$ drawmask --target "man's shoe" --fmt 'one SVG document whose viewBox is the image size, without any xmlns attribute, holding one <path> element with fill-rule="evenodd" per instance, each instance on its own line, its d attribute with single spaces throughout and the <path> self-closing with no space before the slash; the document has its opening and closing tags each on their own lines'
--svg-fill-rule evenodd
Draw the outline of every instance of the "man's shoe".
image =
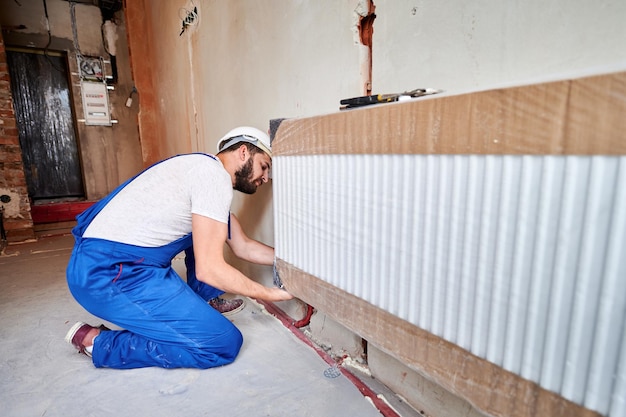
<svg viewBox="0 0 626 417">
<path fill-rule="evenodd" d="M 68 332 L 65 337 L 65 341 L 73 345 L 80 353 L 84 354 L 89 357 L 92 357 L 91 349 L 87 350 L 87 347 L 83 345 L 83 341 L 86 335 L 93 329 L 98 329 L 101 331 L 106 331 L 110 329 L 103 325 L 98 326 L 97 328 L 82 322 L 78 322 L 72 326 Z"/>
<path fill-rule="evenodd" d="M 216 297 L 208 301 L 208 304 L 222 314 L 226 316 L 234 314 L 242 310 L 245 306 L 243 299 L 223 299 L 219 297 Z"/>
</svg>

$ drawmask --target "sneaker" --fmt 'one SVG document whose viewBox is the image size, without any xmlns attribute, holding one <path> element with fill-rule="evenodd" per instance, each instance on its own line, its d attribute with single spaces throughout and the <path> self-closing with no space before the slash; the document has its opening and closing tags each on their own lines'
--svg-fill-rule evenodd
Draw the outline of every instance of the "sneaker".
<svg viewBox="0 0 626 417">
<path fill-rule="evenodd" d="M 226 316 L 234 314 L 242 310 L 245 305 L 243 299 L 224 299 L 216 297 L 208 301 L 208 304 L 222 314 Z"/>
<path fill-rule="evenodd" d="M 82 344 L 82 342 L 86 335 L 93 329 L 98 329 L 101 331 L 106 331 L 110 329 L 103 325 L 96 327 L 90 325 L 82 322 L 78 322 L 72 326 L 68 332 L 65 337 L 65 341 L 73 345 L 80 353 L 84 354 L 89 357 L 92 357 L 91 351 L 92 350 Z"/>
</svg>

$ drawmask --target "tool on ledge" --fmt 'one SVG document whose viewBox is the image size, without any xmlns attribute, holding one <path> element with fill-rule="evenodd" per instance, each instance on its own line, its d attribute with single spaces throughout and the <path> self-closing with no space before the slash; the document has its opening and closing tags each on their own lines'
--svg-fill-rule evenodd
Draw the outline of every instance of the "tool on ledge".
<svg viewBox="0 0 626 417">
<path fill-rule="evenodd" d="M 339 103 L 344 107 L 340 107 L 341 110 L 375 104 L 401 101 L 404 99 L 409 99 L 443 92 L 440 90 L 429 88 L 424 89 L 416 89 L 402 93 L 392 94 L 382 94 L 365 96 L 343 99 Z"/>
</svg>

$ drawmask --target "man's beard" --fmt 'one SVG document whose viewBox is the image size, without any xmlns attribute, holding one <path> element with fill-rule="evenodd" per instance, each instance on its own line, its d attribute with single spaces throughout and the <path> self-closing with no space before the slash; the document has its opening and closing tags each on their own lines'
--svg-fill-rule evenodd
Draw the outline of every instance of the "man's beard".
<svg viewBox="0 0 626 417">
<path fill-rule="evenodd" d="M 256 192 L 257 186 L 252 180 L 253 163 L 253 159 L 251 156 L 246 163 L 237 171 L 235 173 L 235 184 L 233 188 L 238 191 L 248 194 L 252 194 Z"/>
</svg>

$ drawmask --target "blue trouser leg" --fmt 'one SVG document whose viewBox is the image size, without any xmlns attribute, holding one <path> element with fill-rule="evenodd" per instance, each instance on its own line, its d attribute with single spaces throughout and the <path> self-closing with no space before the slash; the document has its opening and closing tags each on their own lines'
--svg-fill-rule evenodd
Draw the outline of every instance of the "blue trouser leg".
<svg viewBox="0 0 626 417">
<path fill-rule="evenodd" d="M 185 262 L 187 274 L 187 284 L 199 295 L 206 301 L 208 301 L 223 294 L 224 292 L 198 280 L 195 273 L 195 260 L 193 246 L 185 249 Z"/>
<path fill-rule="evenodd" d="M 83 239 L 75 248 L 69 263 L 67 275 L 69 288 L 79 303 L 91 313 L 125 329 L 121 331 L 104 331 L 94 340 L 93 361 L 96 367 L 129 368 L 156 366 L 167 368 L 187 367 L 207 368 L 231 363 L 237 355 L 242 343 L 242 335 L 232 323 L 211 307 L 188 286 L 173 269 L 159 248 L 142 248 L 94 239 Z"/>
</svg>

